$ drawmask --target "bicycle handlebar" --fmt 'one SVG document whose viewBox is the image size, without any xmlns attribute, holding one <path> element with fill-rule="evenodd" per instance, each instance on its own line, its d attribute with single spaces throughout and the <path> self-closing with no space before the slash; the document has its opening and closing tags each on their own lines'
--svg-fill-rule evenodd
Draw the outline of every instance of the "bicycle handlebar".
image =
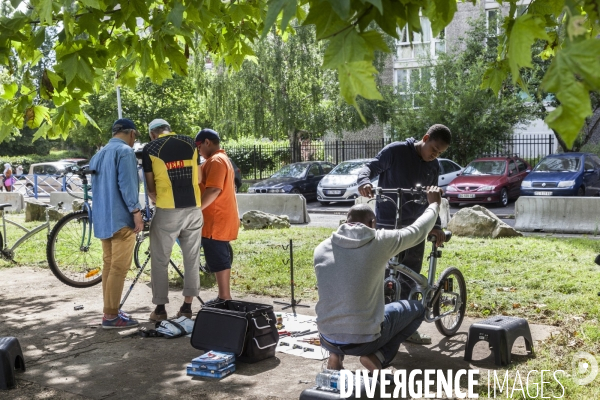
<svg viewBox="0 0 600 400">
<path fill-rule="evenodd" d="M 448 230 L 444 230 L 445 236 L 445 241 L 443 242 L 449 242 L 452 236 L 452 232 Z M 428 235 L 427 240 L 427 241 L 431 242 L 435 242 L 436 241 L 436 237 L 433 235 Z"/>
<path fill-rule="evenodd" d="M 398 194 L 396 195 L 405 194 L 409 194 L 417 197 L 413 201 L 419 204 L 427 204 L 427 194 L 423 187 L 418 183 L 414 188 L 406 189 L 400 188 L 390 189 L 386 189 L 379 187 L 373 187 L 372 190 L 377 201 L 380 201 L 382 196 L 386 194 Z"/>
</svg>

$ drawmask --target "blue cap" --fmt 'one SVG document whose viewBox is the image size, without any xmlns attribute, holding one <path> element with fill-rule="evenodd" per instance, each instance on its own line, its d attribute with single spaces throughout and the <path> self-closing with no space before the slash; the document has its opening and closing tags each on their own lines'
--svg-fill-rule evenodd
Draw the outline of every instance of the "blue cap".
<svg viewBox="0 0 600 400">
<path fill-rule="evenodd" d="M 112 127 L 112 131 L 113 135 L 124 130 L 131 129 L 133 129 L 137 131 L 137 127 L 135 126 L 134 122 L 129 119 L 123 118 L 124 119 L 119 119 L 114 122 Z"/>
<path fill-rule="evenodd" d="M 219 134 L 215 131 L 211 129 L 202 129 L 197 135 L 195 139 L 195 143 L 202 142 L 207 139 L 213 141 L 215 140 L 220 141 L 220 139 Z"/>
</svg>

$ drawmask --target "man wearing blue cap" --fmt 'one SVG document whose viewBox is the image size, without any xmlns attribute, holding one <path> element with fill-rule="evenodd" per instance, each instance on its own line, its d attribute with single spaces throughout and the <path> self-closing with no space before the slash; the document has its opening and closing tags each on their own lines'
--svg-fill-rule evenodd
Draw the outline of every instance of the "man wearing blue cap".
<svg viewBox="0 0 600 400">
<path fill-rule="evenodd" d="M 187 136 L 175 134 L 166 120 L 156 119 L 149 123 L 150 142 L 143 149 L 142 162 L 149 196 L 156 204 L 156 209 L 150 228 L 151 278 L 153 296 L 152 301 L 156 306 L 150 316 L 150 320 L 159 321 L 167 319 L 165 304 L 169 302 L 168 293 L 168 267 L 173 245 L 178 240 L 182 251 L 184 267 L 184 286 L 183 291 L 184 301 L 176 316 L 192 317 L 191 305 L 193 297 L 199 295 L 199 264 L 203 216 L 200 207 L 201 201 L 199 184 L 200 180 L 200 158 L 193 139 Z"/>
<path fill-rule="evenodd" d="M 217 302 L 231 299 L 230 286 L 230 278 L 232 250 L 229 242 L 237 238 L 240 222 L 235 191 L 234 174 L 233 166 L 224 151 L 220 147 L 220 139 L 218 133 L 211 129 L 203 129 L 197 135 L 195 141 L 200 153 L 206 160 L 202 166 L 202 180 L 200 185 L 202 194 L 202 208 L 205 222 L 202 231 L 202 244 L 207 267 L 215 274 L 218 287 L 218 297 L 210 302 Z"/>
<path fill-rule="evenodd" d="M 139 134 L 134 123 L 128 119 L 118 119 L 112 126 L 113 139 L 91 158 L 89 169 L 96 171 L 92 176 L 92 185 L 94 189 L 93 208 L 94 212 L 93 225 L 94 235 L 102 241 L 103 261 L 102 284 L 104 304 L 102 325 L 103 329 L 113 329 L 126 328 L 138 325 L 138 322 L 118 309 L 126 275 L 131 265 L 136 236 L 143 228 L 139 198 L 139 182 L 137 172 L 137 161 L 132 148 L 136 138 Z"/>
</svg>

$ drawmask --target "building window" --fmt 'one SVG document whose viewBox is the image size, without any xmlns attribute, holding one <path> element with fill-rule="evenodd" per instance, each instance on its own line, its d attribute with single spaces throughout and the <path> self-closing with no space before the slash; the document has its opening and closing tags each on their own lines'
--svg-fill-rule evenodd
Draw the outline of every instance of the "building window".
<svg viewBox="0 0 600 400">
<path fill-rule="evenodd" d="M 445 33 L 443 29 L 438 36 L 432 39 L 432 33 L 430 21 L 426 17 L 421 17 L 421 21 L 422 33 L 413 33 L 413 40 L 411 44 L 408 28 L 404 27 L 400 32 L 400 38 L 397 42 L 397 54 L 398 60 L 412 60 L 427 57 L 435 58 L 440 54 L 446 52 Z"/>
<path fill-rule="evenodd" d="M 429 68 L 408 68 L 406 69 L 398 69 L 395 71 L 396 79 L 396 90 L 398 94 L 404 102 L 408 103 L 406 106 L 416 108 L 421 106 L 419 94 L 423 92 L 425 85 L 432 85 L 431 78 L 431 72 Z"/>
</svg>

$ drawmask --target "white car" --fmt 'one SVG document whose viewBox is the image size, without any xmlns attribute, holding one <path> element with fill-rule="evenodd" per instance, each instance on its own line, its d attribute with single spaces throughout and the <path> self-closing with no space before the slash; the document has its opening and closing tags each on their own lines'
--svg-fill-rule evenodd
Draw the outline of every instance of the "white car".
<svg viewBox="0 0 600 400">
<path fill-rule="evenodd" d="M 317 200 L 323 205 L 327 205 L 331 202 L 353 202 L 359 196 L 357 181 L 359 171 L 371 159 L 367 158 L 363 159 L 358 159 L 341 162 L 320 181 L 317 187 Z"/>
<path fill-rule="evenodd" d="M 321 204 L 327 205 L 331 202 L 353 202 L 359 196 L 357 183 L 358 173 L 363 166 L 372 159 L 365 158 L 346 161 L 339 164 L 328 174 L 320 181 L 317 190 L 317 198 Z M 438 186 L 444 190 L 451 181 L 462 172 L 464 168 L 452 161 L 447 159 L 440 158 L 438 161 L 440 165 L 440 174 L 438 180 Z M 373 179 L 373 185 L 377 186 L 378 178 Z"/>
<path fill-rule="evenodd" d="M 438 185 L 445 193 L 447 188 L 448 184 L 462 172 L 465 169 L 459 165 L 451 160 L 442 158 L 437 158 L 440 165 L 440 171 L 438 179 Z"/>
</svg>

